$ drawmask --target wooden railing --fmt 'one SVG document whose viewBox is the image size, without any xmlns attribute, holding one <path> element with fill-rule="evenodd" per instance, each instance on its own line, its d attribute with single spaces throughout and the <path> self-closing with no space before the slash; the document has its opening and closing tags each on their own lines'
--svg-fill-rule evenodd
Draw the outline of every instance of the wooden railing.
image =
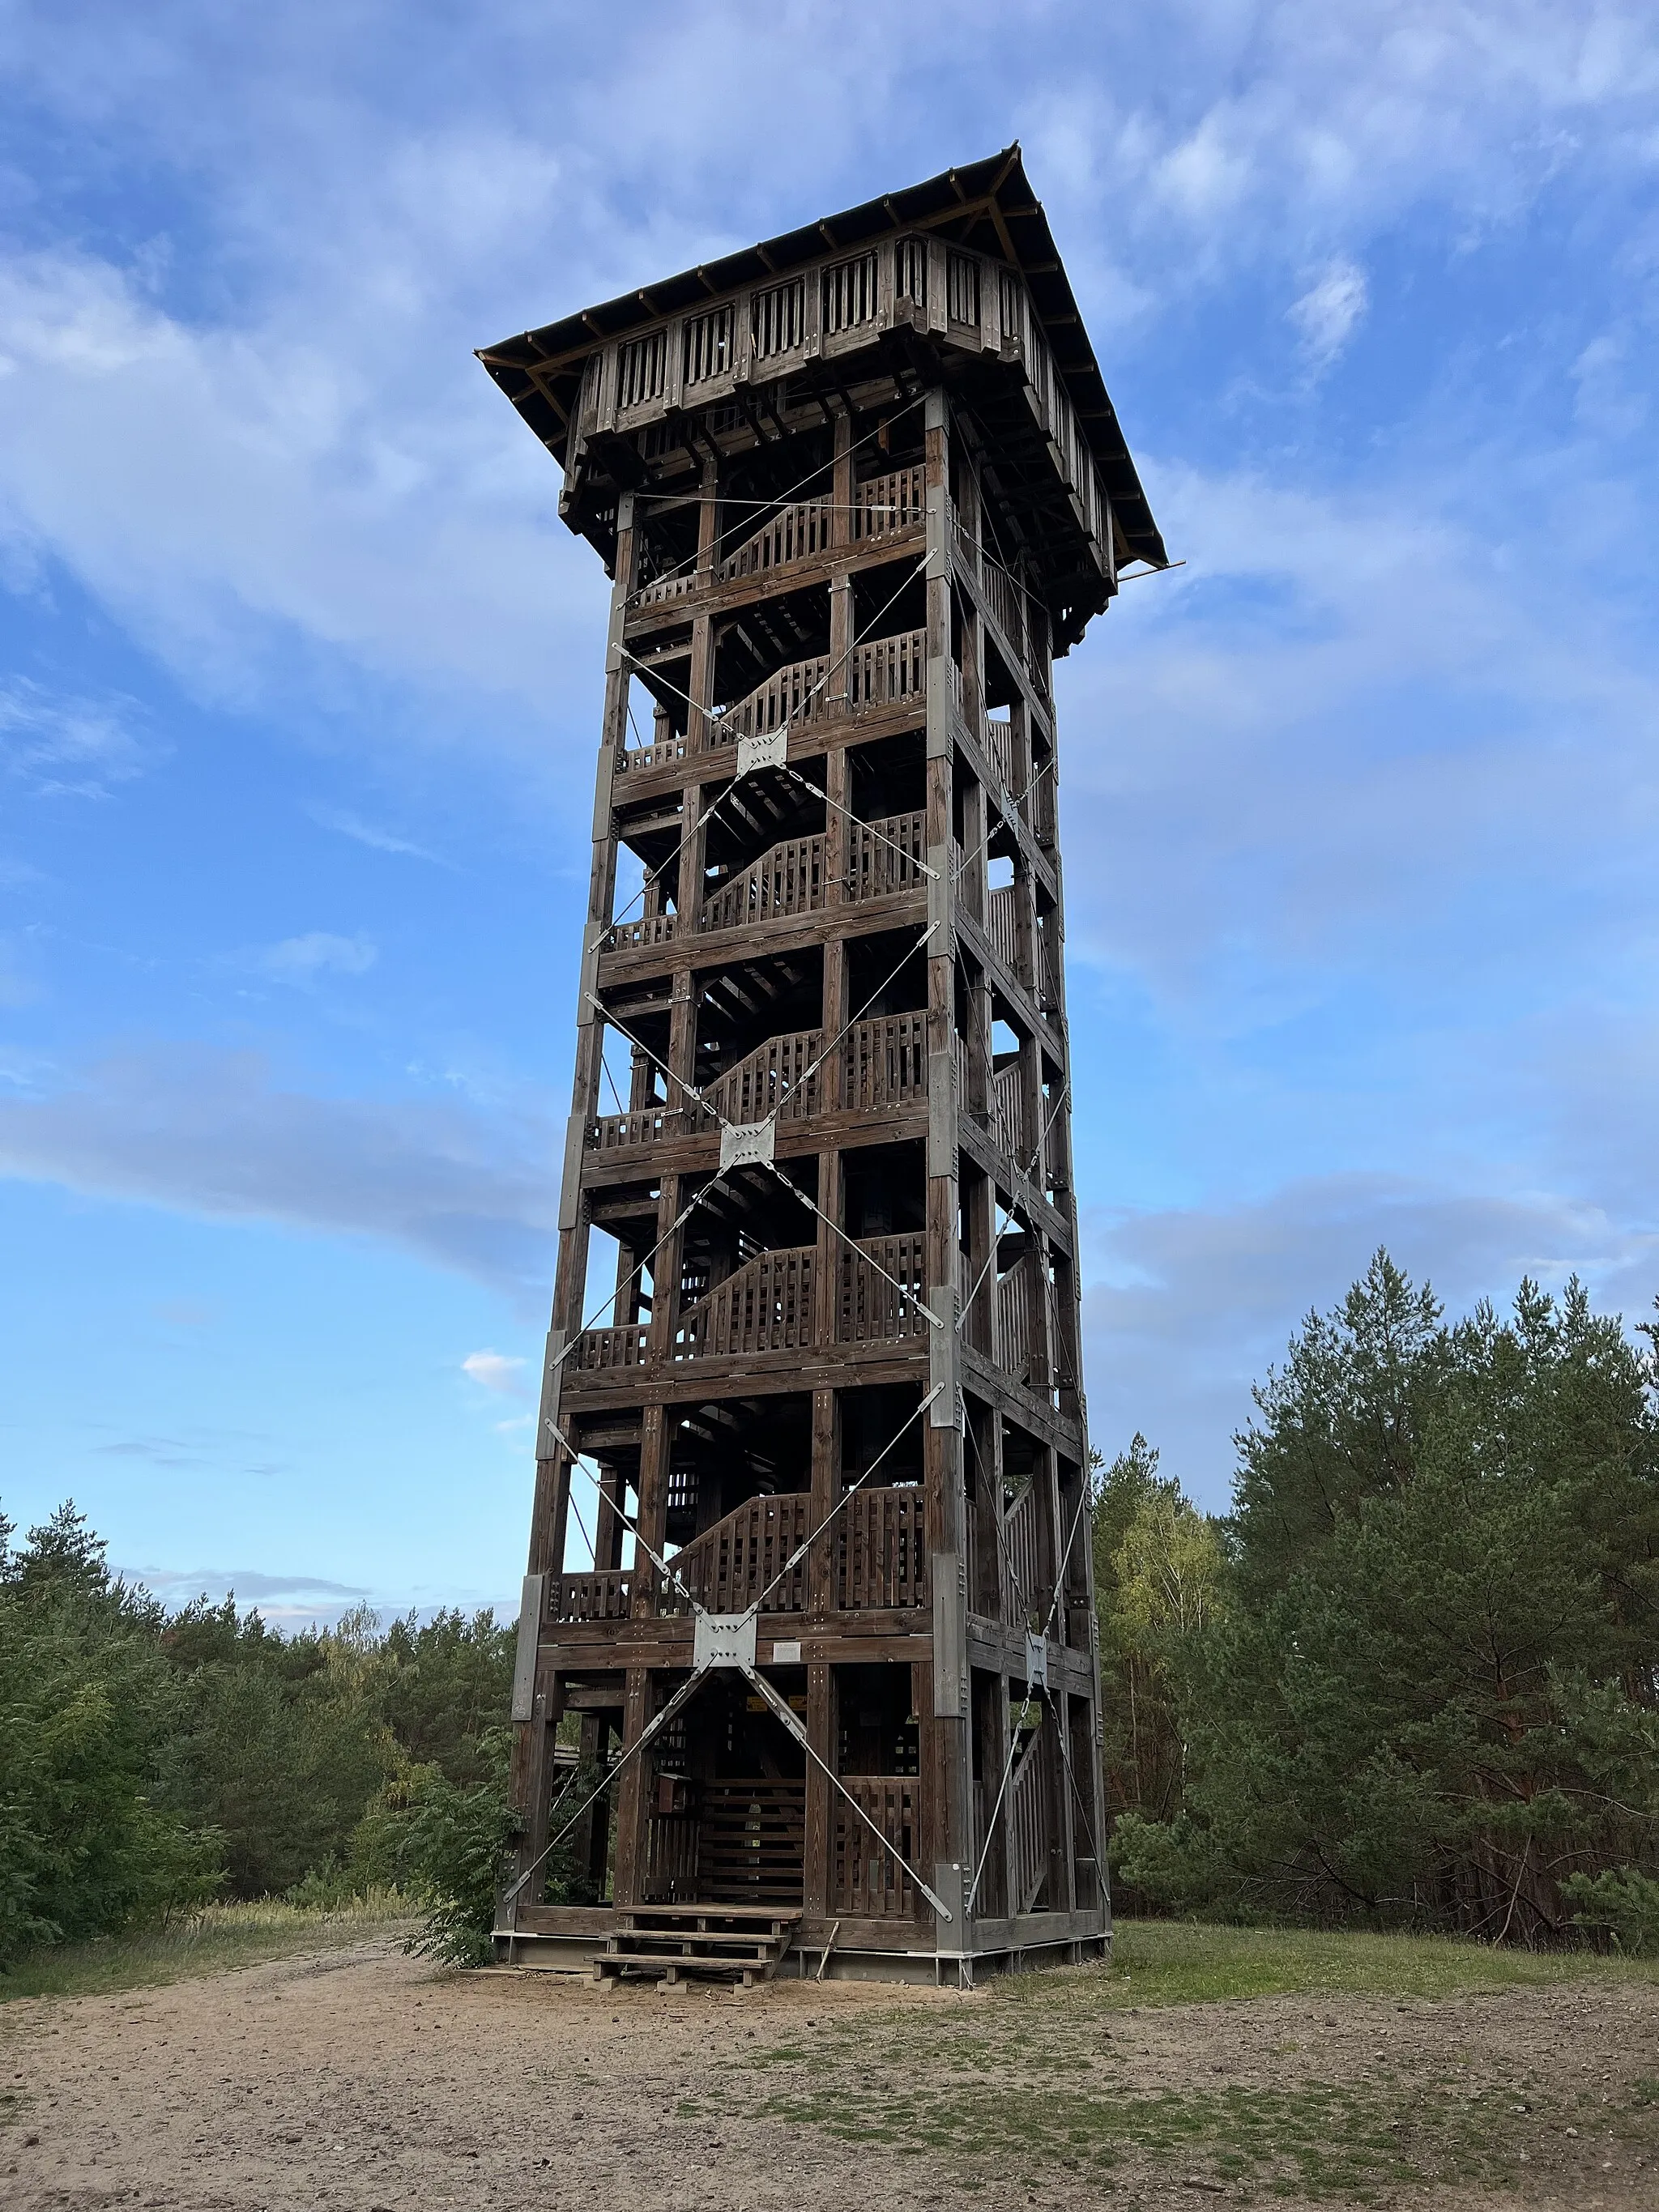
<svg viewBox="0 0 1659 2212">
<path fill-rule="evenodd" d="M 1005 1587 L 1003 1616 L 1006 1622 L 1030 1624 L 1034 1615 L 1039 1624 L 1045 1617 L 1049 1594 L 1046 1585 L 1042 1534 L 1041 1502 L 1035 1486 L 1030 1485 L 1005 1516 L 1001 1550 Z"/>
<path fill-rule="evenodd" d="M 992 948 L 1014 977 L 1020 976 L 1017 894 L 1018 886 L 1010 883 L 989 892 L 985 927 Z"/>
<path fill-rule="evenodd" d="M 613 951 L 634 949 L 672 942 L 676 933 L 676 916 L 671 910 L 613 924 L 609 934 L 607 948 Z"/>
<path fill-rule="evenodd" d="M 854 713 L 870 712 L 882 706 L 920 697 L 926 692 L 927 632 L 922 629 L 888 637 L 866 641 L 853 647 L 846 663 L 848 704 Z"/>
<path fill-rule="evenodd" d="M 855 1249 L 840 1248 L 835 1334 L 838 1342 L 889 1341 L 915 1334 L 928 1326 L 921 1307 L 925 1297 L 927 1237 L 919 1233 L 860 1240 Z"/>
<path fill-rule="evenodd" d="M 925 814 L 919 811 L 870 822 L 848 823 L 847 836 L 848 862 L 847 894 L 849 900 L 858 902 L 918 887 L 925 882 Z"/>
<path fill-rule="evenodd" d="M 1039 1000 L 1045 1012 L 1058 1014 L 1064 1009 L 1060 947 L 1054 916 L 1039 920 L 1036 969 Z"/>
<path fill-rule="evenodd" d="M 1026 1253 L 998 1280 L 996 1304 L 996 1361 L 1002 1371 L 1022 1382 L 1029 1379 L 1033 1334 L 1033 1307 L 1036 1287 L 1032 1255 Z"/>
<path fill-rule="evenodd" d="M 755 923 L 770 916 L 815 910 L 823 903 L 823 838 L 817 836 L 777 844 L 702 902 L 698 924 L 702 931 L 715 931 Z"/>
<path fill-rule="evenodd" d="M 1026 644 L 1022 613 L 1022 592 L 1008 573 L 988 552 L 980 566 L 980 583 L 991 613 L 1017 656 L 1025 658 Z"/>
<path fill-rule="evenodd" d="M 852 536 L 857 541 L 919 529 L 925 526 L 926 491 L 925 471 L 920 465 L 865 481 L 854 487 Z"/>
<path fill-rule="evenodd" d="M 617 749 L 616 765 L 618 772 L 639 774 L 653 769 L 671 766 L 684 759 L 689 750 L 688 740 L 684 733 L 676 733 L 668 738 L 635 746 L 623 745 Z"/>
<path fill-rule="evenodd" d="M 904 1862 L 915 1863 L 919 1838 L 920 1784 L 915 1778 L 842 1776 L 842 1787 L 874 1825 L 875 1833 L 837 1791 L 835 1795 L 836 1819 L 831 1887 L 832 1911 L 861 1918 L 911 1919 L 915 1916 L 917 1899 Z"/>
<path fill-rule="evenodd" d="M 1010 1911 L 1018 1913 L 1028 1912 L 1036 1906 L 1049 1870 L 1048 1793 L 1044 1786 L 1042 1747 L 1043 1727 L 1039 1727 L 1017 1766 L 1010 1784 L 1003 1817 L 1007 1822 Z"/>
<path fill-rule="evenodd" d="M 927 1600 L 924 1498 L 921 1486 L 878 1489 L 860 1487 L 842 1504 L 830 1527 L 836 1549 L 836 1604 L 842 1610 L 893 1609 L 921 1606 Z"/>
<path fill-rule="evenodd" d="M 848 1111 L 873 1111 L 926 1096 L 927 1083 L 927 1016 L 916 1012 L 858 1023 L 849 1033 L 844 1046 L 842 1105 Z"/>
<path fill-rule="evenodd" d="M 813 1286 L 816 1247 L 782 1248 L 758 1254 L 680 1315 L 672 1354 L 676 1360 L 791 1351 L 808 1347 L 813 1340 Z"/>
<path fill-rule="evenodd" d="M 989 763 L 1003 789 L 1011 798 L 1018 799 L 1022 794 L 1023 780 L 1018 778 L 1012 729 L 1010 721 L 994 715 L 988 715 L 982 725 L 985 749 Z"/>
<path fill-rule="evenodd" d="M 819 1110 L 821 1072 L 815 1066 L 823 1045 L 822 1029 L 773 1036 L 703 1088 L 698 1125 L 705 1129 L 720 1122 L 750 1125 L 776 1115 L 783 1120 L 802 1120 Z"/>
<path fill-rule="evenodd" d="M 631 1570 L 621 1569 L 566 1574 L 549 1578 L 548 1612 L 551 1622 L 578 1622 L 623 1620 L 629 1616 L 631 1600 Z"/>
<path fill-rule="evenodd" d="M 584 1141 L 587 1149 L 602 1152 L 632 1148 L 679 1133 L 682 1119 L 680 1109 L 659 1105 L 597 1118 L 588 1123 Z"/>
<path fill-rule="evenodd" d="M 646 1362 L 648 1322 L 586 1330 L 580 1337 L 574 1364 L 583 1371 L 599 1371 L 639 1366 Z"/>
<path fill-rule="evenodd" d="M 684 1547 L 669 1562 L 684 1592 L 672 1580 L 659 1577 L 659 1610 L 669 1616 L 690 1611 L 685 1591 L 708 1611 L 723 1614 L 742 1612 L 758 1599 L 766 1613 L 799 1613 L 806 1603 L 806 1572 L 804 1560 L 763 1599 L 762 1595 L 807 1534 L 811 1503 L 808 1492 L 752 1498 Z"/>
<path fill-rule="evenodd" d="M 759 575 L 803 560 L 819 557 L 830 550 L 832 535 L 833 501 L 829 495 L 791 504 L 778 512 L 716 565 L 714 573 L 716 580 L 727 581 Z"/>
<path fill-rule="evenodd" d="M 672 605 L 695 593 L 702 580 L 695 565 L 678 568 L 666 574 L 638 585 L 634 594 L 635 604 L 642 606 Z"/>
<path fill-rule="evenodd" d="M 995 1142 L 1007 1156 L 1023 1169 L 1029 1164 L 1024 1109 L 1024 1090 L 1021 1068 L 1017 1061 L 993 1075 L 990 1088 L 990 1132 Z"/>
<path fill-rule="evenodd" d="M 783 666 L 742 699 L 705 724 L 704 744 L 708 750 L 732 744 L 741 738 L 768 735 L 787 725 L 801 725 L 823 715 L 830 707 L 829 659 L 823 655 Z"/>
</svg>

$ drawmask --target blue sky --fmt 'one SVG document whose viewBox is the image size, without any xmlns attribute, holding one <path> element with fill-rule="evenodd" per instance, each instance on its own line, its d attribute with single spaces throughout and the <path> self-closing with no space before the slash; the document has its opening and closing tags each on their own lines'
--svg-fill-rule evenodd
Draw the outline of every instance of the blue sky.
<svg viewBox="0 0 1659 2212">
<path fill-rule="evenodd" d="M 1505 0 L 1281 4 L 660 7 L 95 4 L 0 8 L 0 1498 L 25 1523 L 72 1492 L 129 1566 L 172 1596 L 230 1585 L 276 1614 L 512 1600 L 528 1519 L 530 1373 L 545 1328 L 605 596 L 595 559 L 556 522 L 557 474 L 471 357 L 473 346 L 1020 138 L 1179 572 L 1133 583 L 1058 676 L 1091 1431 L 1109 1454 L 1139 1427 L 1206 1504 L 1222 1503 L 1249 1388 L 1310 1306 L 1331 1303 L 1380 1241 L 1454 1307 L 1574 1270 L 1634 1319 L 1659 1291 L 1659 806 L 1654 374 L 1659 304 L 1659 20 L 1650 7 Z"/>
</svg>

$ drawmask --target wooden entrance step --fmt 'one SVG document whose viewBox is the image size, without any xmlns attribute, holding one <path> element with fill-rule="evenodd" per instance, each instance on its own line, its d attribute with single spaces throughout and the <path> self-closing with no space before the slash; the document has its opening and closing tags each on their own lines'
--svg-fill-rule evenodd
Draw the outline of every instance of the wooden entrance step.
<svg viewBox="0 0 1659 2212">
<path fill-rule="evenodd" d="M 634 1907 L 621 1911 L 604 1954 L 593 1960 L 594 1980 L 634 1975 L 663 1980 L 672 1985 L 690 1974 L 738 1980 L 746 1988 L 773 1978 L 793 1942 L 800 1923 L 799 1917 L 756 1906 L 677 1905 Z"/>
</svg>

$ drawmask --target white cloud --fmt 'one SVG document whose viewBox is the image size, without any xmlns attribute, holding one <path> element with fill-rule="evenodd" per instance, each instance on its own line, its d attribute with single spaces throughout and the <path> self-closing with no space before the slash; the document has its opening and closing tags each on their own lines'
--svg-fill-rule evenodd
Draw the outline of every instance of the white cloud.
<svg viewBox="0 0 1659 2212">
<path fill-rule="evenodd" d="M 206 1218 L 272 1222 L 307 1231 L 380 1237 L 539 1306 L 550 1280 L 560 1162 L 554 1125 L 505 1111 L 491 1115 L 424 1102 L 332 1099 L 278 1087 L 259 1054 L 155 1044 L 124 1050 L 28 1098 L 0 1100 L 0 1175 L 56 1183 L 93 1195 L 159 1205 Z"/>
<path fill-rule="evenodd" d="M 354 975 L 366 973 L 378 959 L 378 947 L 361 936 L 347 938 L 325 932 L 313 932 L 283 941 L 252 957 L 252 964 L 274 978 L 305 982 L 328 972 Z"/>
<path fill-rule="evenodd" d="M 526 1364 L 522 1358 L 500 1354 L 493 1350 L 486 1349 L 471 1352 L 461 1363 L 462 1370 L 471 1379 L 490 1392 L 503 1395 L 521 1395 L 519 1372 Z"/>
<path fill-rule="evenodd" d="M 1313 285 L 1287 311 L 1288 318 L 1297 330 L 1304 354 L 1316 369 L 1330 365 L 1342 351 L 1367 309 L 1368 289 L 1364 272 L 1348 259 L 1332 261 Z"/>
</svg>

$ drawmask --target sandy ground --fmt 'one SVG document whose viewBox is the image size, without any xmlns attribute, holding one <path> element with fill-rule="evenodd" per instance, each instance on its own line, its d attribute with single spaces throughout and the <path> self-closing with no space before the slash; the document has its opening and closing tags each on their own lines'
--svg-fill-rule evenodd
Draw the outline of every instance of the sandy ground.
<svg viewBox="0 0 1659 2212">
<path fill-rule="evenodd" d="M 847 2142 L 759 2111 L 781 2090 L 810 2096 L 865 2023 L 890 2063 L 910 2017 L 926 2043 L 954 2021 L 970 2036 L 988 2021 L 986 1996 L 782 1983 L 754 1992 L 605 1987 L 530 1975 L 458 1976 L 407 1958 L 384 1941 L 120 1996 L 17 2002 L 0 2010 L 0 2084 L 17 2100 L 0 2132 L 0 2203 L 10 2212 L 124 2205 L 240 2212 L 450 2206 L 660 2212 L 865 2211 L 884 2205 L 1196 2207 L 1249 2193 L 1190 2179 L 1193 2160 L 1136 2154 L 1109 2172 L 969 2172 L 954 2160 Z M 1384 2189 L 1370 2202 L 1453 2212 L 1494 2212 L 1498 2206 L 1655 2212 L 1659 2204 L 1659 2136 L 1613 2121 L 1633 2078 L 1659 2071 L 1659 1987 L 1583 1985 L 1401 2005 L 1379 1999 L 1284 1998 L 1096 2015 L 1098 2045 L 1086 2061 L 1127 2094 L 1325 2080 L 1420 2076 L 1524 2097 L 1520 2084 L 1546 2073 L 1574 2108 L 1508 2106 L 1528 2152 L 1512 2185 Z M 766 2061 L 781 2045 L 804 2060 Z"/>
</svg>

